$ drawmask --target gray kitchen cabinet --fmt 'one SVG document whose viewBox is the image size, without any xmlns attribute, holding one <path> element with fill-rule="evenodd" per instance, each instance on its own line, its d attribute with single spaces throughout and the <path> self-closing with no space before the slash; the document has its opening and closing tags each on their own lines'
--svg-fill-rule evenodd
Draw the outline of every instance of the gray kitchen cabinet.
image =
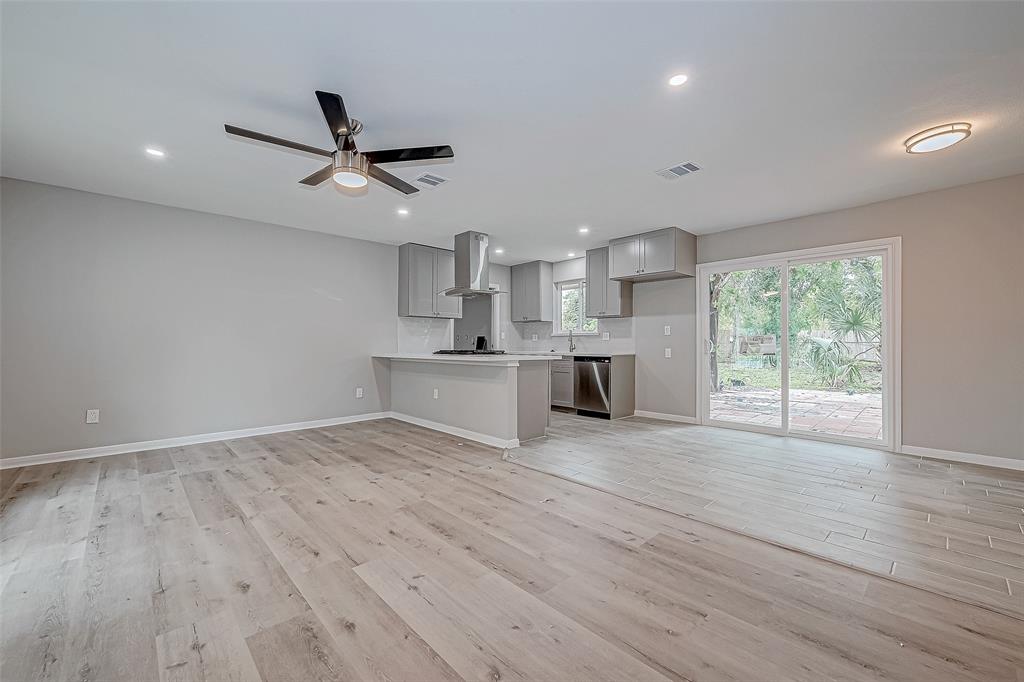
<svg viewBox="0 0 1024 682">
<path fill-rule="evenodd" d="M 696 276 L 696 237 L 678 228 L 671 227 L 612 240 L 609 244 L 609 277 L 616 280 L 637 282 L 662 280 Z"/>
<path fill-rule="evenodd" d="M 442 292 L 446 289 L 454 286 L 454 252 L 446 250 L 407 242 L 399 247 L 399 316 L 410 317 L 461 318 L 462 302 L 461 298 L 445 296 Z"/>
<path fill-rule="evenodd" d="M 549 322 L 553 320 L 553 300 L 554 296 L 552 263 L 544 261 L 534 261 L 512 266 L 511 271 L 511 322 Z"/>
<path fill-rule="evenodd" d="M 632 283 L 609 279 L 609 247 L 596 248 L 586 251 L 586 317 L 593 318 L 626 317 L 632 316 Z"/>
<path fill-rule="evenodd" d="M 436 258 L 436 280 L 435 285 L 436 299 L 435 308 L 439 317 L 450 318 L 462 318 L 462 298 L 446 296 L 442 292 L 455 286 L 455 257 L 454 252 L 435 248 Z"/>
<path fill-rule="evenodd" d="M 551 362 L 551 405 L 571 408 L 574 406 L 573 397 L 574 392 L 573 359 L 566 360 L 555 360 Z"/>
</svg>

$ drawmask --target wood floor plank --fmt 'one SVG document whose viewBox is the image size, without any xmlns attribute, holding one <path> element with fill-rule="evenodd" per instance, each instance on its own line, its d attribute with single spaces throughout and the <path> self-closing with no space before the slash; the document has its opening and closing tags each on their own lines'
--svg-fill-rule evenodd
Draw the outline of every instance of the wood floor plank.
<svg viewBox="0 0 1024 682">
<path fill-rule="evenodd" d="M 246 639 L 249 650 L 263 680 L 278 682 L 331 682 L 357 679 L 355 673 L 336 649 L 330 636 L 312 612 L 285 621 L 251 636 Z"/>
</svg>

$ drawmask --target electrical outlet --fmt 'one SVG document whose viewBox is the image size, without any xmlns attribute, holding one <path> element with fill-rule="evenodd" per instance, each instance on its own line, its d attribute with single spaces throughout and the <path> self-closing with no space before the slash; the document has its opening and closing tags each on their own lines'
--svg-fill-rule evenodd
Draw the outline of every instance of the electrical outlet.
<svg viewBox="0 0 1024 682">
<path fill-rule="evenodd" d="M 435 399 L 435 400 L 439 398 L 439 392 L 438 388 L 434 388 L 433 391 L 433 399 Z"/>
<path fill-rule="evenodd" d="M 507 332 L 503 331 L 501 332 L 500 333 L 500 337 L 502 340 L 506 339 L 506 333 Z"/>
<path fill-rule="evenodd" d="M 602 340 L 606 340 L 604 341 L 610 340 L 610 333 L 606 331 L 602 333 Z"/>
<path fill-rule="evenodd" d="M 671 326 L 669 325 L 665 325 L 664 328 L 664 335 L 666 336 L 670 336 L 671 334 Z"/>
<path fill-rule="evenodd" d="M 100 419 L 100 409 L 87 409 L 86 413 L 85 422 L 87 424 L 92 424 L 99 423 Z"/>
<path fill-rule="evenodd" d="M 355 392 L 355 397 L 358 399 L 362 399 L 364 396 L 364 391 L 363 387 L 356 387 Z"/>
<path fill-rule="evenodd" d="M 531 340 L 533 341 L 537 341 L 538 339 L 538 335 L 535 333 L 531 335 Z"/>
<path fill-rule="evenodd" d="M 671 358 L 672 356 L 672 349 L 670 348 L 665 348 L 664 351 L 664 357 L 667 358 Z"/>
</svg>

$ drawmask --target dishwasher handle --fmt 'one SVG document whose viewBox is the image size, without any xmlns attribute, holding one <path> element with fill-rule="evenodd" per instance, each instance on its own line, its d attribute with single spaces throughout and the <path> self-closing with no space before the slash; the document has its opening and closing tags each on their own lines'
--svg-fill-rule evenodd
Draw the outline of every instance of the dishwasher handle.
<svg viewBox="0 0 1024 682">
<path fill-rule="evenodd" d="M 575 356 L 574 361 L 578 363 L 582 362 L 589 363 L 610 363 L 612 358 L 605 356 Z"/>
</svg>

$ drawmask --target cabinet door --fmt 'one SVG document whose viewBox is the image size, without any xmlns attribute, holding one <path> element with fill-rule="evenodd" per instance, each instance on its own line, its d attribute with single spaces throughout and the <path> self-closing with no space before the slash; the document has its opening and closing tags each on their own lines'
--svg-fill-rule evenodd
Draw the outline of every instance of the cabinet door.
<svg viewBox="0 0 1024 682">
<path fill-rule="evenodd" d="M 640 244 L 641 256 L 640 267 L 641 273 L 646 274 L 671 271 L 675 270 L 675 233 L 673 227 L 640 235 Z"/>
<path fill-rule="evenodd" d="M 606 312 L 608 297 L 608 248 L 587 250 L 586 255 L 586 317 L 593 318 L 603 316 Z"/>
<path fill-rule="evenodd" d="M 409 301 L 409 316 L 433 317 L 435 312 L 434 305 L 434 289 L 435 249 L 419 245 L 410 245 L 409 250 L 408 271 Z"/>
<path fill-rule="evenodd" d="M 525 263 L 511 267 L 511 321 L 516 322 L 521 322 L 528 318 L 524 315 L 525 291 L 524 283 L 526 278 L 524 270 Z"/>
<path fill-rule="evenodd" d="M 574 389 L 572 367 L 572 361 L 553 361 L 551 373 L 551 403 L 558 406 L 569 407 L 573 407 L 573 393 Z"/>
<path fill-rule="evenodd" d="M 634 236 L 614 240 L 609 243 L 609 258 L 608 277 L 612 278 L 621 277 L 631 277 L 639 273 L 640 265 L 640 239 Z"/>
<path fill-rule="evenodd" d="M 455 267 L 454 252 L 440 249 L 436 249 L 436 258 L 435 294 L 436 298 L 435 309 L 439 317 L 452 318 L 461 318 L 462 298 L 445 296 L 442 291 L 455 286 Z"/>
</svg>

